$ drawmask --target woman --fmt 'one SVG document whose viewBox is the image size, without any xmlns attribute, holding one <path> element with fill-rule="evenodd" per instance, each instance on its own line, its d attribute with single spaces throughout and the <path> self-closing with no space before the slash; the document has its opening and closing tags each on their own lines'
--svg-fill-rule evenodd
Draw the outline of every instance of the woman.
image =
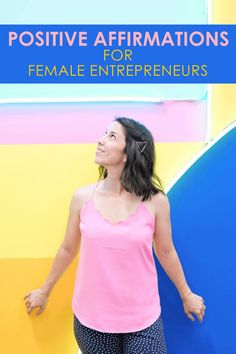
<svg viewBox="0 0 236 354">
<path fill-rule="evenodd" d="M 206 308 L 202 297 L 192 292 L 186 281 L 182 267 L 172 241 L 169 203 L 159 179 L 154 172 L 154 143 L 152 135 L 146 127 L 133 119 L 123 118 L 116 118 L 110 125 L 104 136 L 98 140 L 95 161 L 99 166 L 100 177 L 97 184 L 87 186 L 75 191 L 71 201 L 69 218 L 64 240 L 59 250 L 47 279 L 41 288 L 32 291 L 24 297 L 29 314 L 35 307 L 39 307 L 38 315 L 45 309 L 50 292 L 58 279 L 80 250 L 80 254 L 72 304 L 74 315 L 74 335 L 83 354 L 100 354 L 163 353 L 167 353 L 158 290 L 158 285 L 155 264 L 152 254 L 152 243 L 160 263 L 177 288 L 183 303 L 184 310 L 189 319 L 194 321 L 193 313 L 202 322 Z"/>
</svg>

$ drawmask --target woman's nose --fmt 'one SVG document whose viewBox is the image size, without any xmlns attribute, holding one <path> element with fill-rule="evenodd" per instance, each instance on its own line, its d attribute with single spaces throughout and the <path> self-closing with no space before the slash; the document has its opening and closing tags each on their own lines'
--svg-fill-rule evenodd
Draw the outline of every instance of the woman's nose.
<svg viewBox="0 0 236 354">
<path fill-rule="evenodd" d="M 98 141 L 98 144 L 103 145 L 104 143 L 105 136 L 103 135 L 98 139 L 97 143 Z"/>
</svg>

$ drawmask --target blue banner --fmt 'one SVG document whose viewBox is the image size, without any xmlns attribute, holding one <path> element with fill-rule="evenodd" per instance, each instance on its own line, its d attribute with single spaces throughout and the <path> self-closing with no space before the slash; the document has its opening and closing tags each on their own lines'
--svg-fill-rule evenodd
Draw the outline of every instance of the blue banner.
<svg viewBox="0 0 236 354">
<path fill-rule="evenodd" d="M 236 53 L 236 25 L 1 25 L 0 37 L 1 65 L 0 83 L 123 83 L 236 83 L 235 57 Z"/>
</svg>

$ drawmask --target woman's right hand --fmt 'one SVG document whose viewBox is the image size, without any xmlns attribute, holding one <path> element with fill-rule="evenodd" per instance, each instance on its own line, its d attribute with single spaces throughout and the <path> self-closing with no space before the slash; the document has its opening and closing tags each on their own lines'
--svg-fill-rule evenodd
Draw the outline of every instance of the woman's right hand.
<svg viewBox="0 0 236 354">
<path fill-rule="evenodd" d="M 24 298 L 27 309 L 28 314 L 30 314 L 34 308 L 39 307 L 39 311 L 35 314 L 38 315 L 42 313 L 46 307 L 48 300 L 48 295 L 44 292 L 42 288 L 37 289 L 33 290 L 26 294 Z"/>
</svg>

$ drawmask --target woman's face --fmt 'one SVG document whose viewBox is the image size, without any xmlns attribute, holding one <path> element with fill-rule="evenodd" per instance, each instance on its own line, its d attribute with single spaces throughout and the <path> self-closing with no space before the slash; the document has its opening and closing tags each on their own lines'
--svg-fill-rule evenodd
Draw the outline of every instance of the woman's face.
<svg viewBox="0 0 236 354">
<path fill-rule="evenodd" d="M 105 167 L 119 165 L 124 165 L 126 161 L 126 155 L 124 151 L 126 144 L 125 140 L 125 136 L 122 125 L 118 121 L 113 121 L 108 127 L 104 135 L 98 139 L 97 148 L 95 154 L 95 163 L 96 163 Z"/>
</svg>

